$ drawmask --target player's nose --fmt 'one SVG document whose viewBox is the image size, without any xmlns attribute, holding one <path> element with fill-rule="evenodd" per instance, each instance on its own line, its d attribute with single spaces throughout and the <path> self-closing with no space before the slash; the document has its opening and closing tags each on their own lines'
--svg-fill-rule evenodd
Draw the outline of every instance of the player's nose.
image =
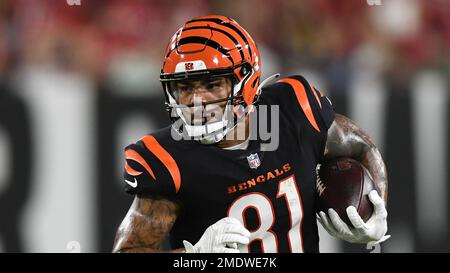
<svg viewBox="0 0 450 273">
<path fill-rule="evenodd" d="M 194 93 L 191 97 L 191 101 L 190 102 L 192 105 L 191 110 L 194 112 L 202 111 L 203 109 L 203 104 L 205 101 L 204 97 L 202 95 Z"/>
<path fill-rule="evenodd" d="M 203 101 L 204 103 L 204 98 L 201 93 L 194 92 L 192 96 L 191 95 L 191 99 L 190 103 L 194 105 L 195 108 L 195 106 L 199 107 L 197 106 L 202 106 Z"/>
<path fill-rule="evenodd" d="M 198 84 L 192 87 L 192 92 L 190 98 L 190 103 L 192 104 L 196 104 L 201 105 L 203 101 L 204 102 L 205 102 L 207 98 L 205 97 L 207 92 L 206 87 L 200 84 Z"/>
<path fill-rule="evenodd" d="M 192 107 L 189 108 L 190 118 L 191 118 L 191 122 L 196 123 L 203 122 L 203 104 L 204 100 L 202 96 L 194 93 L 191 97 L 191 101 Z"/>
</svg>

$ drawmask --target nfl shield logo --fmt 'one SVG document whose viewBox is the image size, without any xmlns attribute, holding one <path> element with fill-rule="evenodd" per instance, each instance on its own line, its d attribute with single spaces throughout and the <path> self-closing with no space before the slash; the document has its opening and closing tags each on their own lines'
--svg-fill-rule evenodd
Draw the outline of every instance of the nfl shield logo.
<svg viewBox="0 0 450 273">
<path fill-rule="evenodd" d="M 261 163 L 259 157 L 257 153 L 253 154 L 250 154 L 247 158 L 250 168 L 255 169 L 257 169 L 260 165 Z"/>
</svg>

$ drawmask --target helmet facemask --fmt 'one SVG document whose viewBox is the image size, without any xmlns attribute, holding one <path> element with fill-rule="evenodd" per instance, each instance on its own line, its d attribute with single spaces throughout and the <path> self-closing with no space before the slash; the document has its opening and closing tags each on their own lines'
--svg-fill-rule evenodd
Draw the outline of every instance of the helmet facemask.
<svg viewBox="0 0 450 273">
<path fill-rule="evenodd" d="M 231 91 L 227 97 L 205 102 L 194 101 L 194 103 L 188 104 L 181 104 L 179 98 L 179 93 L 176 89 L 176 83 L 184 80 L 177 79 L 169 80 L 163 85 L 165 90 L 166 98 L 166 107 L 172 120 L 174 129 L 184 137 L 198 141 L 203 144 L 213 144 L 221 141 L 229 132 L 233 130 L 240 121 L 244 119 L 248 111 L 242 96 L 242 88 L 248 80 L 253 75 L 253 69 L 249 70 L 248 65 L 243 69 L 247 72 L 241 80 L 234 76 L 232 72 L 216 74 L 212 73 L 204 74 L 198 73 L 194 76 L 184 75 L 184 79 L 191 81 L 201 80 L 206 78 L 211 79 L 224 77 L 231 80 Z M 226 102 L 225 106 L 219 104 Z"/>
</svg>

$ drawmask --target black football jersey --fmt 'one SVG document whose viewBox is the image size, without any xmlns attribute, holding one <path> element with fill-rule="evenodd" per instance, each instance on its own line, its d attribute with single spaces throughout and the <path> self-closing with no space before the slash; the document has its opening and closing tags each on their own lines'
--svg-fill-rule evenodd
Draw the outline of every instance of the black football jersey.
<svg viewBox="0 0 450 273">
<path fill-rule="evenodd" d="M 273 150 L 263 148 L 267 140 L 258 135 L 250 140 L 247 149 L 230 150 L 222 149 L 215 145 L 204 145 L 192 140 L 174 140 L 171 126 L 145 136 L 135 143 L 125 148 L 126 161 L 124 174 L 126 191 L 131 194 L 158 195 L 177 201 L 183 208 L 170 233 L 171 248 L 183 248 L 182 240 L 186 240 L 194 244 L 199 240 L 206 228 L 224 217 L 235 217 L 251 232 L 250 245 L 240 248 L 241 252 L 319 252 L 319 241 L 316 220 L 316 167 L 323 155 L 328 130 L 334 119 L 334 111 L 330 101 L 319 91 L 315 89 L 301 76 L 292 76 L 281 80 L 263 89 L 258 101 L 257 111 L 263 106 L 278 106 L 278 117 L 279 141 L 277 149 Z"/>
</svg>

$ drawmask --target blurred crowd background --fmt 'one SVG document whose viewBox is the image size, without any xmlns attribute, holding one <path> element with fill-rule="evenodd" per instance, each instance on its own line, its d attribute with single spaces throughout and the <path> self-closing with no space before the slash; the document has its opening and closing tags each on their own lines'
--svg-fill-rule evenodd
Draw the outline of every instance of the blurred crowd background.
<svg viewBox="0 0 450 273">
<path fill-rule="evenodd" d="M 445 0 L 345 0 L 248 0 L 244 1 L 198 0 L 183 1 L 143 0 L 0 0 L 0 250 L 4 252 L 110 252 L 115 230 L 129 207 L 131 198 L 121 191 L 122 148 L 148 132 L 168 124 L 159 77 L 163 54 L 170 37 L 187 19 L 204 14 L 221 14 L 234 18 L 252 35 L 261 51 L 263 77 L 279 72 L 284 76 L 301 72 L 316 87 L 330 96 L 338 113 L 347 114 L 372 136 L 387 161 L 390 181 L 389 200 L 389 232 L 393 237 L 381 247 L 383 252 L 450 252 L 449 215 L 449 149 L 450 2 Z M 325 252 L 363 252 L 376 251 L 335 241 L 321 230 L 321 250 Z"/>
</svg>

